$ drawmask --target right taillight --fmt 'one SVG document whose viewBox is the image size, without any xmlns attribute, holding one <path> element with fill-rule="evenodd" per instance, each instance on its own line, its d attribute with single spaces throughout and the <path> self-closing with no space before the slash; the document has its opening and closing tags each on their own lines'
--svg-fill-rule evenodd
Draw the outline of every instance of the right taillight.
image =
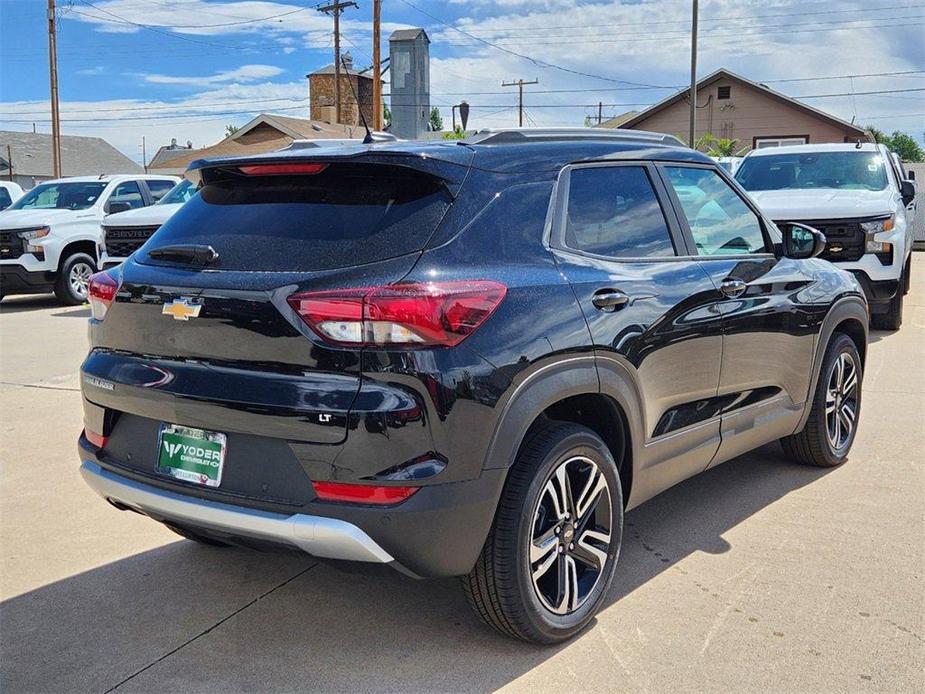
<svg viewBox="0 0 925 694">
<path fill-rule="evenodd" d="M 473 332 L 493 313 L 505 296 L 507 289 L 501 283 L 485 280 L 413 283 L 362 288 L 298 293 L 289 297 L 288 302 L 306 324 L 324 340 L 336 344 L 361 346 L 368 345 L 408 347 L 455 346 Z"/>
<path fill-rule="evenodd" d="M 97 320 L 103 320 L 114 300 L 120 284 L 118 280 L 109 272 L 100 272 L 93 275 L 89 278 L 88 291 L 88 299 L 90 304 L 92 317 Z"/>
</svg>

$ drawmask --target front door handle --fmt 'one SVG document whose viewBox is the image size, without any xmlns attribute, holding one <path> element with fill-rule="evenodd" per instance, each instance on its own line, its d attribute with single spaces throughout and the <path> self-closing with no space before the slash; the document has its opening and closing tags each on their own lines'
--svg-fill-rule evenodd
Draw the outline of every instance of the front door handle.
<svg viewBox="0 0 925 694">
<path fill-rule="evenodd" d="M 617 289 L 601 289 L 595 292 L 592 298 L 592 304 L 598 309 L 605 311 L 612 312 L 625 305 L 630 302 L 630 297 L 625 293 Z"/>
<path fill-rule="evenodd" d="M 740 279 L 727 278 L 720 284 L 720 292 L 725 296 L 729 298 L 736 298 L 742 295 L 747 289 L 747 283 Z"/>
</svg>

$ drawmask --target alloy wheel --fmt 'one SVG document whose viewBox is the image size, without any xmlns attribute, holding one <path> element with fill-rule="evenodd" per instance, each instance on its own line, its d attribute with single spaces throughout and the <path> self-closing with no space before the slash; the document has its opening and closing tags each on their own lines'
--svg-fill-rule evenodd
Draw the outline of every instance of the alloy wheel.
<svg viewBox="0 0 925 694">
<path fill-rule="evenodd" d="M 843 352 L 838 357 L 833 366 L 827 386 L 825 407 L 826 427 L 828 442 L 834 451 L 839 451 L 850 442 L 856 423 L 858 404 L 858 370 L 854 360 L 849 353 Z"/>
<path fill-rule="evenodd" d="M 546 483 L 534 511 L 529 557 L 529 570 L 537 597 L 548 610 L 557 615 L 566 615 L 580 608 L 592 592 L 605 571 L 612 538 L 612 500 L 607 478 L 595 462 L 584 456 L 574 456 L 564 461 L 555 468 Z"/>
<path fill-rule="evenodd" d="M 88 263 L 82 262 L 75 262 L 71 268 L 68 277 L 70 288 L 74 295 L 80 298 L 86 299 L 88 295 L 88 290 L 89 278 L 93 273 L 93 269 Z"/>
</svg>

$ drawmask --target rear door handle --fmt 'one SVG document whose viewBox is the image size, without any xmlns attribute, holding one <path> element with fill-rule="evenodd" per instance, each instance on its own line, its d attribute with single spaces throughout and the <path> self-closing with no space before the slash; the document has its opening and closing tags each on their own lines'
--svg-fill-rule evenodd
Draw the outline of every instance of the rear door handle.
<svg viewBox="0 0 925 694">
<path fill-rule="evenodd" d="M 592 298 L 592 304 L 598 309 L 604 311 L 612 312 L 625 305 L 630 302 L 630 297 L 625 293 L 617 289 L 605 288 L 607 289 L 601 289 L 595 292 Z"/>
<path fill-rule="evenodd" d="M 736 298 L 742 295 L 747 289 L 747 283 L 740 279 L 727 278 L 720 284 L 720 292 L 725 296 L 729 298 Z"/>
</svg>

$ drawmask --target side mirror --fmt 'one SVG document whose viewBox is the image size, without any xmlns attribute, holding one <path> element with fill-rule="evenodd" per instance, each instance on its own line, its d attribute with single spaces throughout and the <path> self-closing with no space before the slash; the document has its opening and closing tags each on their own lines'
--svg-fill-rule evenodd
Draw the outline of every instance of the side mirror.
<svg viewBox="0 0 925 694">
<path fill-rule="evenodd" d="M 913 181 L 917 180 L 916 179 L 914 170 L 911 170 L 907 172 L 908 180 Z"/>
<path fill-rule="evenodd" d="M 803 224 L 792 222 L 780 225 L 783 239 L 783 256 L 794 259 L 806 259 L 818 256 L 824 251 L 826 244 L 826 236 L 818 230 Z"/>
<path fill-rule="evenodd" d="M 129 202 L 121 201 L 111 201 L 108 205 L 108 214 L 115 214 L 127 211 L 133 208 Z"/>
<path fill-rule="evenodd" d="M 900 193 L 904 205 L 908 206 L 914 200 L 916 193 L 916 184 L 911 180 L 902 180 L 900 187 Z"/>
</svg>

